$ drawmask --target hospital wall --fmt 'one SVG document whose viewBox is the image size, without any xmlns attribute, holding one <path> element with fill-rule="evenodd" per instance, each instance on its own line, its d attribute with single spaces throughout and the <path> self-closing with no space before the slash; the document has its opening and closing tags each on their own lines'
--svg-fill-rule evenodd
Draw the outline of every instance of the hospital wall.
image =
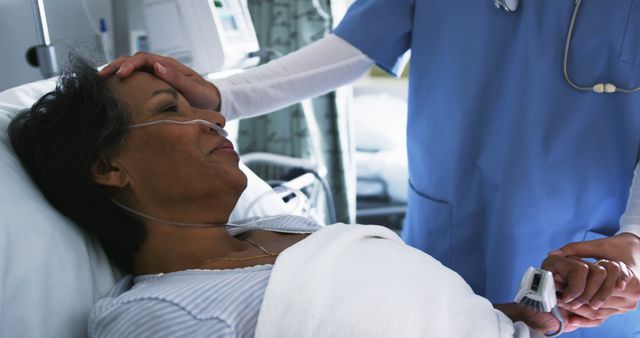
<svg viewBox="0 0 640 338">
<path fill-rule="evenodd" d="M 97 28 L 100 18 L 106 18 L 109 27 L 112 27 L 112 8 L 111 1 L 105 0 L 85 0 L 91 15 L 89 19 L 83 8 L 82 0 L 44 0 L 51 39 L 55 46 L 58 62 L 62 67 L 68 58 L 69 52 L 73 50 L 87 57 L 98 60 L 98 53 L 101 49 L 94 29 L 90 19 Z M 38 43 L 32 9 L 30 0 L 0 0 L 0 91 L 25 83 L 43 78 L 38 69 L 31 66 L 26 61 L 25 55 L 28 48 Z"/>
</svg>

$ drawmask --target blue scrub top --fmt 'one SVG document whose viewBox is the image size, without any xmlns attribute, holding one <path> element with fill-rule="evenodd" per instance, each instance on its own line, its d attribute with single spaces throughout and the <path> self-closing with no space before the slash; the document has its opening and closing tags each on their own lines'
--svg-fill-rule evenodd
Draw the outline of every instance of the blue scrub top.
<svg viewBox="0 0 640 338">
<path fill-rule="evenodd" d="M 410 181 L 409 206 L 403 231 L 406 243 L 426 251 L 463 276 L 477 293 L 496 303 L 512 302 L 521 277 L 528 266 L 539 266 L 549 251 L 571 242 L 611 236 L 619 229 L 619 218 L 624 210 L 637 158 L 640 138 L 640 93 L 607 95 L 576 91 L 565 82 L 562 71 L 562 61 L 566 35 L 575 0 L 546 0 L 522 1 L 517 12 L 509 13 L 495 8 L 490 0 L 357 0 L 335 32 L 393 74 L 401 69 L 406 51 L 411 53 L 409 97 L 408 146 Z M 576 21 L 568 62 L 569 74 L 575 83 L 589 85 L 598 82 L 611 82 L 621 87 L 640 87 L 640 0 L 584 0 Z M 640 337 L 640 312 L 611 317 L 601 328 L 580 330 L 566 337 Z"/>
</svg>

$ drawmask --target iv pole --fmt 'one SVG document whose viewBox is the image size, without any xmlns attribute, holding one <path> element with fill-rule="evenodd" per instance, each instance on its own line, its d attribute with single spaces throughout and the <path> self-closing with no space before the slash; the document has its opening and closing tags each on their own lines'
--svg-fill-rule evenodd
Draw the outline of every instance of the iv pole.
<svg viewBox="0 0 640 338">
<path fill-rule="evenodd" d="M 30 64 L 35 67 L 39 67 L 41 73 L 44 78 L 49 78 L 57 75 L 59 71 L 56 58 L 54 46 L 51 43 L 45 11 L 44 0 L 32 0 L 32 6 L 37 36 L 39 44 L 30 48 L 27 52 L 27 59 Z"/>
</svg>

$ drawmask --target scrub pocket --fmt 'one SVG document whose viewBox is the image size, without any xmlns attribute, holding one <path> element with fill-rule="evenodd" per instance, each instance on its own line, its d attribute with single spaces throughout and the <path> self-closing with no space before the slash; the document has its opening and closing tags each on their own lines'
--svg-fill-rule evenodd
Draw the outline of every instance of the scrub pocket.
<svg viewBox="0 0 640 338">
<path fill-rule="evenodd" d="M 622 88 L 630 88 L 640 85 L 640 0 L 583 0 L 577 15 L 568 56 L 568 69 L 569 75 L 577 84 L 589 86 L 599 82 L 611 82 Z"/>
<path fill-rule="evenodd" d="M 409 184 L 408 208 L 402 235 L 407 244 L 422 250 L 426 252 L 446 265 L 451 264 L 451 207 L 449 203 L 436 199 L 416 190 L 411 182 Z"/>
<path fill-rule="evenodd" d="M 640 0 L 632 0 L 622 46 L 620 54 L 620 60 L 635 65 L 640 66 Z"/>
</svg>

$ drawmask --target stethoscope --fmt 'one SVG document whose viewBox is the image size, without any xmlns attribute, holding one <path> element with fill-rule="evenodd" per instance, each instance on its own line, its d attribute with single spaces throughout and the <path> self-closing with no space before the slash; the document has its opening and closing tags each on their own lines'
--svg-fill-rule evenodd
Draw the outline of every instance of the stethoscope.
<svg viewBox="0 0 640 338">
<path fill-rule="evenodd" d="M 573 30 L 575 22 L 582 0 L 575 0 L 575 4 L 574 9 L 567 34 L 564 50 L 563 61 L 563 71 L 564 77 L 567 83 L 576 90 L 593 92 L 601 94 L 602 93 L 632 93 L 640 90 L 640 86 L 629 88 L 620 88 L 611 83 L 598 83 L 588 86 L 577 85 L 570 77 L 568 73 L 567 61 L 571 42 L 573 35 Z M 495 6 L 509 12 L 515 11 L 519 7 L 520 0 L 493 0 Z"/>
</svg>

